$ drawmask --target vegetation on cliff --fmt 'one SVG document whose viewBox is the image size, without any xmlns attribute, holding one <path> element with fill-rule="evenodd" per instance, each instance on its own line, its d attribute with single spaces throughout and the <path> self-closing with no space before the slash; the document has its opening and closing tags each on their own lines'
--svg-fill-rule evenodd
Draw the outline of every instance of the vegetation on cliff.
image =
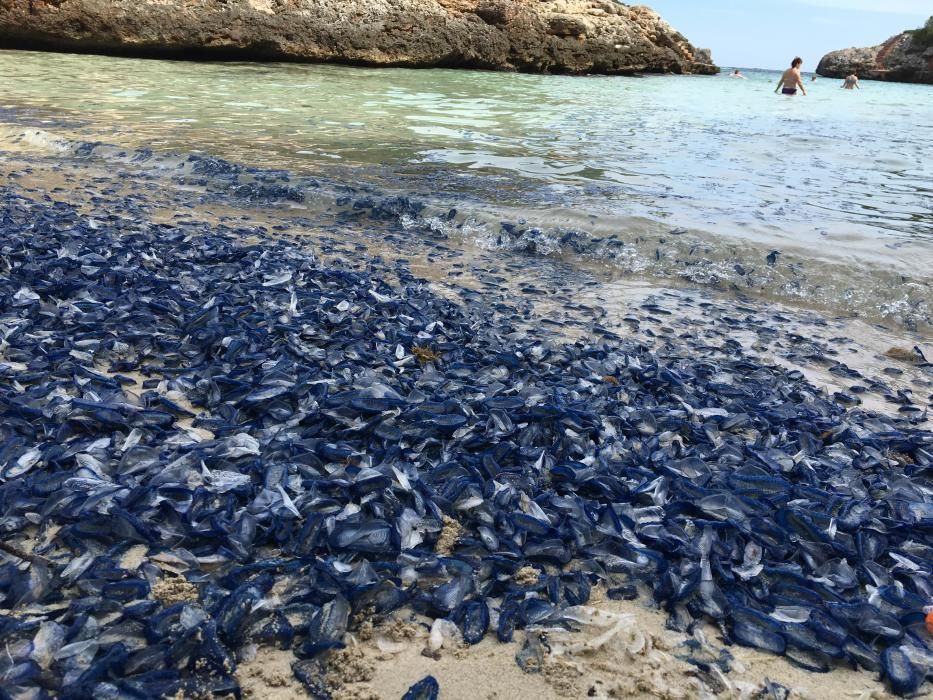
<svg viewBox="0 0 933 700">
<path fill-rule="evenodd" d="M 907 31 L 912 37 L 912 42 L 914 50 L 922 50 L 933 46 L 933 15 L 926 22 L 924 26 L 918 29 Z"/>
<path fill-rule="evenodd" d="M 825 55 L 818 65 L 817 72 L 822 76 L 840 78 L 853 72 L 866 79 L 933 84 L 933 16 L 921 28 L 905 31 L 876 46 L 871 47 L 842 49 Z"/>
</svg>

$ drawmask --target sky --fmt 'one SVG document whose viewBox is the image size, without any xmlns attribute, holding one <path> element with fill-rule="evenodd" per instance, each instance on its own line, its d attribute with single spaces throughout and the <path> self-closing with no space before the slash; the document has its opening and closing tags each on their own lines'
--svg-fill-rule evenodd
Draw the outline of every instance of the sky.
<svg viewBox="0 0 933 700">
<path fill-rule="evenodd" d="M 714 61 L 722 67 L 782 69 L 789 66 L 791 60 L 798 55 L 804 60 L 803 72 L 815 70 L 821 57 L 830 51 L 843 48 L 873 46 L 902 31 L 919 27 L 933 14 L 933 0 L 641 0 L 687 37 L 695 46 L 712 49 Z"/>
</svg>

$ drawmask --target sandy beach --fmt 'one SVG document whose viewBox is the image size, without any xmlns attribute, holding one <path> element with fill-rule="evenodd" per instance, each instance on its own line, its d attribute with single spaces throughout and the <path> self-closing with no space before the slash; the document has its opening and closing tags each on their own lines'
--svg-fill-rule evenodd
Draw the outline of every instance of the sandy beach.
<svg viewBox="0 0 933 700">
<path fill-rule="evenodd" d="M 581 615 L 595 620 L 578 631 L 544 630 L 529 635 L 542 635 L 546 648 L 539 668 L 525 672 L 515 663 L 524 643 L 503 644 L 491 638 L 470 647 L 454 637 L 435 655 L 430 652 L 429 623 L 401 616 L 359 634 L 337 658 L 331 679 L 334 699 L 369 700 L 402 697 L 408 688 L 429 674 L 438 679 L 444 697 L 492 700 L 533 696 L 554 700 L 589 697 L 682 700 L 693 698 L 843 698 L 880 700 L 892 697 L 873 674 L 838 668 L 829 674 L 810 674 L 778 657 L 743 647 L 722 647 L 715 629 L 707 628 L 690 637 L 665 629 L 665 616 L 636 602 L 606 600 L 598 590 L 588 605 L 581 608 Z M 291 673 L 292 655 L 285 652 L 263 649 L 237 670 L 246 697 L 306 698 L 307 692 Z M 683 645 L 688 640 L 703 644 L 703 658 L 718 662 L 724 649 L 730 654 L 729 671 L 702 669 L 684 659 L 692 656 Z"/>
</svg>

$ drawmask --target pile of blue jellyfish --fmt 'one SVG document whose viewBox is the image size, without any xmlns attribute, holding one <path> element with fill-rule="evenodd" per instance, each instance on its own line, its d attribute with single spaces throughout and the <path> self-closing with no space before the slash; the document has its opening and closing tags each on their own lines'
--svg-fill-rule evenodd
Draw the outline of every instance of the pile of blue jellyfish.
<svg viewBox="0 0 933 700">
<path fill-rule="evenodd" d="M 808 384 L 801 374 L 733 352 L 718 360 L 650 349 L 609 332 L 570 341 L 527 319 L 506 301 L 474 295 L 454 303 L 401 265 L 374 258 L 358 272 L 318 259 L 305 244 L 270 236 L 250 241 L 227 227 L 101 212 L 92 219 L 71 205 L 6 188 L 0 190 L 0 528 L 6 549 L 0 570 L 0 698 L 122 698 L 240 694 L 235 672 L 239 650 L 248 643 L 294 651 L 294 673 L 315 697 L 327 698 L 326 660 L 360 621 L 404 609 L 457 623 L 467 644 L 493 633 L 505 642 L 526 627 L 567 625 L 564 609 L 585 603 L 597 584 L 617 598 L 649 597 L 683 631 L 701 622 L 718 625 L 726 641 L 770 651 L 818 673 L 844 664 L 878 673 L 894 693 L 910 696 L 931 676 L 933 653 L 923 611 L 933 600 L 933 434 L 905 418 L 851 409 Z M 153 597 L 153 588 L 166 579 L 186 581 L 197 595 L 173 604 Z M 408 691 L 411 698 L 436 698 L 438 683 L 430 676 Z M 529 565 L 541 573 L 535 583 L 516 582 L 515 572 Z M 445 527 L 458 535 L 450 548 L 436 547 Z M 146 554 L 125 565 L 125 553 L 142 544 Z"/>
</svg>

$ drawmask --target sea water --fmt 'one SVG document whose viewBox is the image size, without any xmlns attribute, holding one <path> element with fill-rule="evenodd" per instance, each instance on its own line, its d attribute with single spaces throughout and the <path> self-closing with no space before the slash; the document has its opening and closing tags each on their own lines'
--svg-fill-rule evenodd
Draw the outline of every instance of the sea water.
<svg viewBox="0 0 933 700">
<path fill-rule="evenodd" d="M 81 158 L 80 143 L 101 142 L 131 149 L 149 148 L 166 159 L 197 153 L 327 181 L 314 197 L 337 197 L 343 184 L 424 201 L 426 217 L 456 209 L 455 218 L 436 217 L 431 225 L 449 227 L 454 242 L 559 257 L 569 264 L 600 265 L 612 273 L 674 284 L 696 284 L 927 331 L 933 318 L 933 86 L 863 81 L 860 91 L 840 90 L 841 81 L 820 78 L 807 84 L 808 96 L 786 97 L 773 94 L 779 73 L 748 70 L 746 81 L 723 76 L 572 77 L 449 70 L 372 69 L 313 64 L 157 61 L 81 55 L 4 51 L 0 53 L 0 153 L 26 150 L 50 158 Z"/>
</svg>

